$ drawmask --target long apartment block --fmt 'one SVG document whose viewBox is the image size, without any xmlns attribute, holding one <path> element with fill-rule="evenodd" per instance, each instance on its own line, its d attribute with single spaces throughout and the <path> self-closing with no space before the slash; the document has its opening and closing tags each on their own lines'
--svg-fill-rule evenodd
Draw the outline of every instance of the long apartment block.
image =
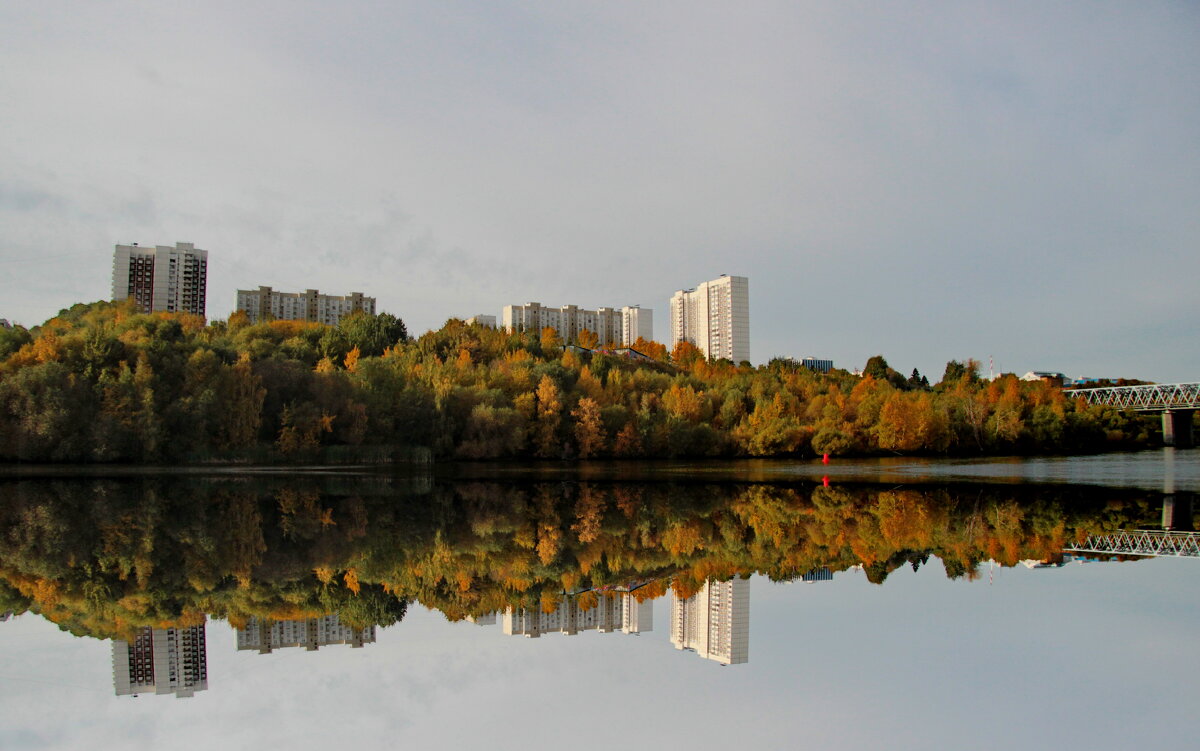
<svg viewBox="0 0 1200 751">
<path fill-rule="evenodd" d="M 503 308 L 502 326 L 509 331 L 539 331 L 548 327 L 554 329 L 565 342 L 576 342 L 581 332 L 585 329 L 597 335 L 600 345 L 613 344 L 621 346 L 632 346 L 639 337 L 648 341 L 653 339 L 652 310 L 638 306 L 627 306 L 620 308 L 601 307 L 595 310 L 584 309 L 574 305 L 555 307 L 544 306 L 537 302 L 530 302 L 523 305 L 508 305 Z"/>
<path fill-rule="evenodd" d="M 344 296 L 321 294 L 316 288 L 294 293 L 277 291 L 269 286 L 261 286 L 256 290 L 237 290 L 237 310 L 245 312 L 252 324 L 272 320 L 297 320 L 323 323 L 336 326 L 341 319 L 355 312 L 361 312 L 374 315 L 376 311 L 376 299 L 357 292 Z"/>
</svg>

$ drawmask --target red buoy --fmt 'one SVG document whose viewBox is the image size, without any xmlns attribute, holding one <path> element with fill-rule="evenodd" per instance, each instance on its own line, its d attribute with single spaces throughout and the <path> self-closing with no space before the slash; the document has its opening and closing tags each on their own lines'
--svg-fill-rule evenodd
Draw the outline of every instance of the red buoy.
<svg viewBox="0 0 1200 751">
<path fill-rule="evenodd" d="M 828 464 L 829 462 L 829 455 L 830 454 L 826 453 L 823 456 L 822 463 L 824 464 Z"/>
</svg>

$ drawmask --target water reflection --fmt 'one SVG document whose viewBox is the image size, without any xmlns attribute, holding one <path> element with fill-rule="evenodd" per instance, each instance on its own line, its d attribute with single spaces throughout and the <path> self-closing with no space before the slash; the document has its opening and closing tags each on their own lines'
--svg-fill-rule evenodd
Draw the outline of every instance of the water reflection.
<svg viewBox="0 0 1200 751">
<path fill-rule="evenodd" d="M 648 600 L 639 601 L 632 593 L 624 592 L 597 596 L 592 592 L 563 598 L 556 607 L 548 611 L 541 608 L 507 608 L 503 618 L 503 630 L 505 634 L 537 638 L 546 633 L 557 632 L 567 635 L 574 635 L 582 631 L 594 630 L 601 633 L 619 632 L 627 634 L 636 634 L 653 631 L 653 613 Z"/>
<path fill-rule="evenodd" d="M 0 485 L 0 603 L 3 612 L 34 613 L 77 635 L 113 639 L 113 686 L 117 695 L 161 694 L 185 697 L 208 689 L 205 623 L 218 618 L 236 629 L 236 649 L 266 654 L 277 650 L 312 651 L 335 644 L 356 648 L 375 643 L 378 631 L 403 621 L 411 603 L 512 636 L 652 633 L 655 599 L 670 605 L 669 644 L 724 666 L 749 663 L 751 575 L 760 574 L 774 581 L 829 582 L 841 571 L 860 570 L 877 585 L 902 566 L 917 569 L 935 557 L 951 578 L 977 578 L 982 565 L 1056 567 L 1072 560 L 1110 560 L 1155 554 L 1146 548 L 1097 550 L 1091 541 L 1162 526 L 1173 540 L 1195 527 L 1191 494 L 1075 487 L 933 485 L 901 487 L 801 483 L 449 482 L 372 477 L 274 478 L 225 477 L 186 481 L 158 478 L 8 482 Z"/>
<path fill-rule="evenodd" d="M 132 641 L 114 640 L 112 646 L 113 680 L 116 695 L 136 697 L 143 693 L 173 694 L 178 698 L 187 698 L 207 689 L 207 653 L 204 624 L 178 628 L 160 628 L 142 627 Z"/>
<path fill-rule="evenodd" d="M 692 651 L 702 658 L 715 661 L 725 665 L 746 663 L 749 659 L 749 580 L 735 578 L 727 582 L 708 581 L 697 594 L 684 598 L 672 593 L 672 614 L 671 643 L 678 649 Z"/>
<path fill-rule="evenodd" d="M 336 644 L 345 644 L 357 649 L 376 641 L 376 626 L 372 625 L 362 628 L 355 628 L 342 624 L 337 614 L 327 614 L 318 618 L 276 621 L 251 617 L 246 626 L 237 629 L 237 650 L 255 650 L 262 654 L 268 654 L 279 648 L 303 647 L 308 651 L 317 651 L 320 647 Z"/>
</svg>

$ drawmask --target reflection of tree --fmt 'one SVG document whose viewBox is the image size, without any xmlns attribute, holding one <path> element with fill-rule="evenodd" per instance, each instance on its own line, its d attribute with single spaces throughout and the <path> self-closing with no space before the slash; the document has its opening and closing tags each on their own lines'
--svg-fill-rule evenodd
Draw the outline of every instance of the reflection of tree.
<svg viewBox="0 0 1200 751">
<path fill-rule="evenodd" d="M 970 576 L 979 562 L 990 559 L 1006 565 L 1054 558 L 1065 545 L 1091 534 L 1153 521 L 1158 513 L 1152 499 L 1130 492 L 990 486 L 970 489 L 841 487 L 681 483 L 473 483 L 410 485 L 402 479 L 317 480 L 247 479 L 177 481 L 143 479 L 4 483 L 0 493 L 0 610 L 33 610 L 77 633 L 117 637 L 141 626 L 186 625 L 209 615 L 239 624 L 251 619 L 298 620 L 332 614 L 356 628 L 398 622 L 413 599 L 456 619 L 507 609 L 555 610 L 564 594 L 646 583 L 633 592 L 638 601 L 664 595 L 668 588 L 686 599 L 710 581 L 757 573 L 785 582 L 817 569 L 843 570 L 860 564 L 874 583 L 905 564 L 917 567 L 936 555 L 951 577 Z"/>
</svg>

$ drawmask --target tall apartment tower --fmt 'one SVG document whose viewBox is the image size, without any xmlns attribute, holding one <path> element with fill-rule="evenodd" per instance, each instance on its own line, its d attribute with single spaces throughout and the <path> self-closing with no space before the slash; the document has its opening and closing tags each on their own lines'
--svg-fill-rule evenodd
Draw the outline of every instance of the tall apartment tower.
<svg viewBox="0 0 1200 751">
<path fill-rule="evenodd" d="M 722 358 L 738 363 L 750 359 L 749 312 L 748 277 L 722 275 L 717 279 L 700 284 L 694 289 L 676 291 L 670 302 L 672 329 L 672 347 L 684 340 L 692 342 L 710 358 Z"/>
<path fill-rule="evenodd" d="M 648 601 L 640 602 L 630 593 L 622 593 L 616 596 L 601 595 L 597 606 L 589 610 L 582 610 L 576 597 L 565 598 L 554 612 L 546 613 L 539 608 L 509 608 L 503 616 L 503 632 L 508 635 L 521 635 L 531 638 L 537 638 L 544 633 L 560 632 L 571 636 L 583 630 L 594 630 L 604 633 L 619 631 L 629 634 L 653 631 L 653 616 L 652 603 Z"/>
<path fill-rule="evenodd" d="M 112 282 L 112 299 L 117 302 L 133 297 L 141 310 L 146 313 L 158 311 L 193 313 L 202 317 L 206 316 L 206 279 L 208 251 L 195 248 L 193 244 L 180 242 L 173 246 L 140 247 L 136 244 L 115 246 Z"/>
<path fill-rule="evenodd" d="M 708 581 L 697 595 L 681 600 L 672 593 L 672 609 L 671 642 L 677 649 L 693 651 L 703 658 L 726 664 L 739 664 L 748 662 L 749 631 L 749 579 L 735 578 L 727 582 Z"/>
<path fill-rule="evenodd" d="M 135 695 L 142 693 L 167 694 L 174 693 L 177 698 L 192 697 L 195 692 L 207 689 L 205 625 L 165 629 L 146 627 L 139 632 L 133 642 L 114 640 L 112 650 L 114 685 L 116 696 Z"/>
<path fill-rule="evenodd" d="M 376 311 L 376 298 L 365 296 L 357 291 L 345 296 L 321 294 L 317 289 L 309 289 L 302 293 L 279 292 L 268 286 L 261 286 L 256 290 L 237 290 L 236 310 L 246 313 L 251 324 L 271 320 L 297 320 L 315 322 L 336 326 L 342 318 L 356 312 L 361 312 L 374 315 Z"/>
<path fill-rule="evenodd" d="M 653 341 L 653 322 L 651 309 L 644 309 L 639 306 L 627 306 L 620 309 L 622 320 L 622 334 L 619 343 L 623 346 L 633 346 L 639 338 L 649 341 Z"/>
<path fill-rule="evenodd" d="M 632 346 L 639 336 L 651 341 L 653 334 L 652 310 L 635 306 L 619 308 L 601 307 L 595 310 L 584 309 L 574 305 L 555 307 L 544 306 L 535 301 L 525 304 L 504 306 L 502 314 L 502 325 L 508 331 L 528 331 L 537 332 L 547 327 L 554 329 L 565 342 L 575 342 L 580 332 L 585 329 L 596 334 L 601 345 L 610 344 L 621 346 Z"/>
<path fill-rule="evenodd" d="M 316 651 L 319 647 L 334 644 L 350 644 L 354 649 L 376 641 L 376 627 L 372 626 L 362 629 L 355 629 L 342 624 L 335 613 L 318 618 L 295 620 L 272 621 L 251 617 L 244 628 L 237 629 L 237 650 L 256 650 L 262 654 L 271 653 L 275 648 L 303 647 L 308 651 Z"/>
</svg>

